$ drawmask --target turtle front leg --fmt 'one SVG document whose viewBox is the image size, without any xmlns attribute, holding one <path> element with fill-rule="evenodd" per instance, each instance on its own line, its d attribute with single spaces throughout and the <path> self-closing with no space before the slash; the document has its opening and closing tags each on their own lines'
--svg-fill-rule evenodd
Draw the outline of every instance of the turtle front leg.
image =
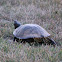
<svg viewBox="0 0 62 62">
<path fill-rule="evenodd" d="M 19 39 L 15 37 L 14 37 L 13 41 L 15 42 L 15 39 L 18 43 L 19 41 Z"/>
<path fill-rule="evenodd" d="M 13 40 L 15 43 L 16 38 L 15 36 Z"/>
</svg>

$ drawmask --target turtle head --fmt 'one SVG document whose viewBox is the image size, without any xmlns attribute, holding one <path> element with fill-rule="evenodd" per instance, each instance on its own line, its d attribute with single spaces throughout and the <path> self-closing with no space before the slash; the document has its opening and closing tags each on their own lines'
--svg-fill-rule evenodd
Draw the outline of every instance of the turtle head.
<svg viewBox="0 0 62 62">
<path fill-rule="evenodd" d="M 19 27 L 21 25 L 20 22 L 19 22 L 16 20 L 14 20 L 14 25 L 15 29 Z"/>
</svg>

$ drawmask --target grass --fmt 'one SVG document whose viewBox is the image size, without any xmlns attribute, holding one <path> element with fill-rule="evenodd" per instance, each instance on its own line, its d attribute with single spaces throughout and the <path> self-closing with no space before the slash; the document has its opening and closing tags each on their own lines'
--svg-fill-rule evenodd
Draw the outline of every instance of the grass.
<svg viewBox="0 0 62 62">
<path fill-rule="evenodd" d="M 10 1 L 8 0 L 4 0 L 0 1 L 0 61 L 3 62 L 62 62 L 62 8 L 61 10 L 62 6 L 62 1 L 60 0 L 37 0 L 39 1 L 35 0 L 13 0 L 15 1 L 11 0 Z M 14 32 L 13 20 L 19 20 L 17 21 L 21 22 L 21 24 L 31 23 L 35 23 L 43 27 L 50 33 L 52 38 L 59 44 L 60 42 L 61 46 L 56 46 L 55 48 L 52 46 L 47 46 L 49 45 L 43 46 L 45 45 L 35 47 L 34 45 L 32 46 L 31 47 L 28 43 L 24 44 L 18 43 L 17 42 L 13 42 L 13 30 Z"/>
<path fill-rule="evenodd" d="M 43 46 L 43 45 L 39 47 L 31 46 L 30 46 L 27 44 L 23 45 L 25 44 L 11 43 L 13 42 L 9 43 L 7 42 L 10 40 L 5 40 L 2 38 L 0 38 L 2 41 L 0 44 L 0 54 L 1 52 L 0 57 L 1 55 L 0 61 L 2 61 L 3 62 L 4 60 L 9 62 L 13 61 L 14 62 L 22 62 L 20 61 L 24 62 L 23 61 L 27 62 L 31 61 L 29 62 L 42 62 L 40 61 L 45 62 L 43 61 L 48 62 L 57 62 L 58 60 L 58 62 L 62 61 L 62 48 L 57 46 L 55 48 L 47 45 L 45 46 Z"/>
</svg>

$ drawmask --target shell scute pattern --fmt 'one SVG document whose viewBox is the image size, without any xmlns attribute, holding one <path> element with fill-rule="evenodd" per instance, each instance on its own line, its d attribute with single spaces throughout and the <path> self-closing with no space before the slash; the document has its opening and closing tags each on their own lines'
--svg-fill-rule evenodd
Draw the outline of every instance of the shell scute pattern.
<svg viewBox="0 0 62 62">
<path fill-rule="evenodd" d="M 14 35 L 15 36 L 20 39 L 31 38 L 37 37 L 38 38 L 47 37 L 51 35 L 45 30 L 45 29 L 40 26 L 36 24 L 24 24 L 26 25 L 22 25 L 16 29 L 15 30 L 13 33 Z"/>
</svg>

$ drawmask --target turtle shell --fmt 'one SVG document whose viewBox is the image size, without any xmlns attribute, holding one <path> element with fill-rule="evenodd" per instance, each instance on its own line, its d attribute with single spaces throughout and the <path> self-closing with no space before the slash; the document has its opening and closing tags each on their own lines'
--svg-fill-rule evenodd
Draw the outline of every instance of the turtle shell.
<svg viewBox="0 0 62 62">
<path fill-rule="evenodd" d="M 34 38 L 39 38 L 51 36 L 50 35 L 45 29 L 40 26 L 36 24 L 25 24 L 20 26 L 14 30 L 13 35 L 18 38 L 21 39 Z"/>
</svg>

